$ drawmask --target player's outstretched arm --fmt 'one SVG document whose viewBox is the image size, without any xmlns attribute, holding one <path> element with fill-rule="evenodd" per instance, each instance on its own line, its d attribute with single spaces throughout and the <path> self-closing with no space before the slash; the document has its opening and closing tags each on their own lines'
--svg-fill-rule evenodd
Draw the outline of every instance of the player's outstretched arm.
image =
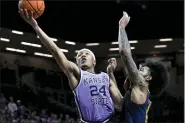
<svg viewBox="0 0 185 123">
<path fill-rule="evenodd" d="M 130 43 L 129 43 L 125 29 L 125 28 L 128 23 L 130 19 L 126 12 L 123 12 L 123 17 L 120 19 L 119 24 L 119 35 L 118 39 L 119 45 L 119 52 L 121 56 L 121 58 L 127 70 L 128 77 L 132 84 L 133 85 L 132 90 L 131 96 L 134 102 L 138 104 L 143 104 L 145 102 L 146 98 L 146 90 L 147 88 L 144 77 L 140 74 L 134 61 L 132 57 Z M 137 85 L 141 88 L 136 88 L 138 87 L 134 85 Z"/>
<path fill-rule="evenodd" d="M 116 84 L 114 83 L 116 82 L 112 82 L 114 81 L 110 79 L 110 91 L 111 97 L 113 100 L 115 108 L 119 111 L 123 110 L 122 109 L 124 99 Z"/>
<path fill-rule="evenodd" d="M 75 75 L 78 75 L 80 74 L 80 71 L 76 64 L 75 64 L 72 62 L 68 61 L 68 60 L 64 54 L 56 44 L 52 41 L 50 37 L 45 34 L 43 30 L 39 27 L 36 21 L 33 17 L 33 12 L 30 12 L 26 10 L 20 9 L 19 12 L 21 16 L 27 23 L 31 25 L 39 37 L 39 38 L 41 41 L 47 48 L 52 54 L 60 66 L 61 68 L 68 77 L 68 79 L 71 79 L 75 73 Z M 70 81 L 70 85 L 73 89 L 74 88 L 76 84 L 77 86 L 77 83 L 71 82 Z"/>
<path fill-rule="evenodd" d="M 120 20 L 119 25 L 119 35 L 118 39 L 119 45 L 119 52 L 121 56 L 121 58 L 127 70 L 127 73 L 130 81 L 134 84 L 140 84 L 144 86 L 145 86 L 145 82 L 144 78 L 140 75 L 136 65 L 132 57 L 130 43 L 129 43 L 125 29 L 125 27 L 128 23 L 130 19 L 130 16 L 129 18 L 126 12 L 123 12 L 123 16 Z"/>
<path fill-rule="evenodd" d="M 122 110 L 123 101 L 123 97 L 120 92 L 118 88 L 117 83 L 115 78 L 114 73 L 113 73 L 117 65 L 116 59 L 114 58 L 110 58 L 108 61 L 109 65 L 108 63 L 107 70 L 107 74 L 109 75 L 110 81 L 110 89 L 111 97 L 113 100 L 114 105 L 117 110 L 120 111 Z"/>
</svg>

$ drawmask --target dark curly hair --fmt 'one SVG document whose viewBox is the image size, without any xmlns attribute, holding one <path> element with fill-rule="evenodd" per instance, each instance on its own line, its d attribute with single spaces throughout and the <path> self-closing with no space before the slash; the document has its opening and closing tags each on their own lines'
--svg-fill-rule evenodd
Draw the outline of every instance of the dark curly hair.
<svg viewBox="0 0 185 123">
<path fill-rule="evenodd" d="M 150 60 L 146 60 L 143 66 L 146 66 L 150 68 L 151 72 L 152 79 L 149 83 L 149 88 L 151 95 L 155 96 L 159 96 L 164 92 L 168 85 L 170 77 L 169 79 L 169 72 L 167 66 L 166 67 L 164 63 L 160 61 Z"/>
</svg>

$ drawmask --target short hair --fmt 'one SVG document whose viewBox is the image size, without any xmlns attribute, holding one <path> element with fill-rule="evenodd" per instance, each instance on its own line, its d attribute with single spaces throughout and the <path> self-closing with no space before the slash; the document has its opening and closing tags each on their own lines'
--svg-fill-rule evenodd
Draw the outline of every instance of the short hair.
<svg viewBox="0 0 185 123">
<path fill-rule="evenodd" d="M 79 50 L 76 56 L 76 60 L 77 62 L 77 57 L 79 53 L 79 52 L 83 51 L 87 51 L 88 52 L 92 55 L 93 59 L 96 60 L 96 58 L 93 52 L 90 50 L 86 48 L 82 48 L 84 49 Z"/>
<path fill-rule="evenodd" d="M 149 83 L 150 86 L 149 87 L 150 91 L 152 95 L 156 95 L 160 96 L 166 89 L 168 85 L 169 81 L 169 72 L 167 67 L 163 62 L 154 60 L 146 60 L 144 64 L 144 66 L 146 66 L 150 68 L 152 79 Z"/>
<path fill-rule="evenodd" d="M 79 50 L 77 54 L 76 55 L 76 62 L 78 65 L 77 58 L 78 54 L 82 51 L 86 51 L 90 53 L 95 61 L 96 59 L 96 58 L 93 52 L 90 50 L 86 48 L 82 48 L 84 49 Z"/>
</svg>

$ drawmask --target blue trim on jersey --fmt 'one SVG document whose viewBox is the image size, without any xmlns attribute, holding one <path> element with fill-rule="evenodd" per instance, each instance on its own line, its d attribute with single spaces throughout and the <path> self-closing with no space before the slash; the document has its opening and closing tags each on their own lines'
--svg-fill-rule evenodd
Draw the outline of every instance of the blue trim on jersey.
<svg viewBox="0 0 185 123">
<path fill-rule="evenodd" d="M 74 90 L 73 92 L 75 96 L 75 99 L 78 111 L 81 118 L 82 119 L 84 119 L 82 113 L 80 112 L 82 112 L 80 108 L 80 105 L 78 101 L 76 92 Z"/>
</svg>

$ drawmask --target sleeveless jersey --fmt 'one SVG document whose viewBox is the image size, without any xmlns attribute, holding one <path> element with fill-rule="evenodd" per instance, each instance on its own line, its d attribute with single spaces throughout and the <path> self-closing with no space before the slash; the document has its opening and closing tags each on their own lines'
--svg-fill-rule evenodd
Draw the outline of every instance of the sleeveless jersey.
<svg viewBox="0 0 185 123">
<path fill-rule="evenodd" d="M 110 83 L 109 81 L 109 77 L 106 73 L 102 72 L 98 74 L 94 74 L 86 71 L 81 70 L 81 76 L 80 81 L 78 84 L 78 85 L 73 91 L 76 103 L 81 119 L 82 122 L 97 122 L 95 123 L 102 122 L 107 122 L 112 116 L 114 112 L 114 107 L 113 102 L 110 96 L 109 87 Z"/>
<path fill-rule="evenodd" d="M 149 91 L 147 94 L 147 98 L 145 103 L 141 105 L 135 104 L 136 103 L 132 102 L 130 96 L 131 98 L 131 94 L 130 91 L 126 93 L 124 100 L 124 104 L 123 109 L 125 112 L 124 111 L 125 115 L 125 119 L 126 123 L 147 123 L 148 121 L 148 112 L 150 108 L 151 104 L 151 101 L 149 99 L 150 95 Z"/>
</svg>

